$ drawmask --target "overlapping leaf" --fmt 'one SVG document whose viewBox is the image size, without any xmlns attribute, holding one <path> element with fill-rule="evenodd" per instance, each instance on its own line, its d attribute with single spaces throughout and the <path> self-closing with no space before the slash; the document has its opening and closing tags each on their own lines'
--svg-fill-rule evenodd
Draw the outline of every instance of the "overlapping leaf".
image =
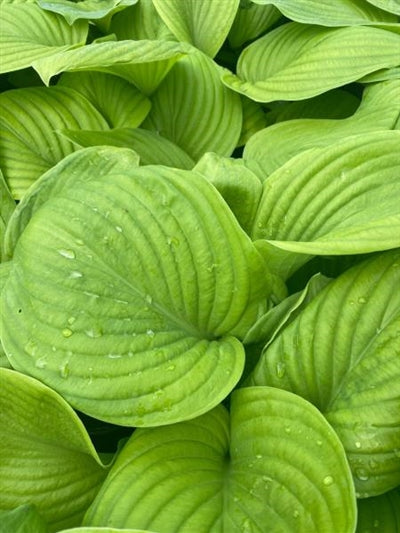
<svg viewBox="0 0 400 533">
<path fill-rule="evenodd" d="M 207 151 L 230 156 L 235 147 L 240 135 L 242 120 L 241 102 L 239 96 L 228 89 L 221 83 L 219 67 L 207 56 L 199 52 L 193 52 L 177 63 L 159 87 L 152 99 L 152 108 L 143 126 L 158 132 L 175 143 L 188 153 L 195 161 Z"/>
<path fill-rule="evenodd" d="M 400 79 L 374 85 L 366 89 L 360 106 L 352 116 L 342 120 L 322 119 L 299 119 L 275 124 L 255 134 L 248 142 L 245 148 L 244 159 L 256 159 L 261 165 L 264 171 L 269 174 L 281 166 L 293 156 L 309 148 L 327 146 L 348 136 L 374 131 L 393 129 L 400 116 Z"/>
<path fill-rule="evenodd" d="M 56 393 L 38 381 L 11 370 L 0 368 L 1 383 L 0 394 L 0 447 L 2 459 L 0 463 L 0 489 L 1 499 L 0 510 L 10 510 L 28 502 L 35 505 L 52 530 L 79 525 L 83 514 L 93 499 L 105 477 L 106 472 L 91 442 L 81 421 L 67 403 Z"/>
<path fill-rule="evenodd" d="M 94 43 L 77 49 L 55 54 L 50 58 L 46 58 L 36 61 L 32 65 L 42 78 L 45 84 L 49 84 L 51 78 L 57 74 L 66 71 L 100 71 L 116 75 L 137 86 L 143 93 L 148 94 L 154 91 L 177 60 L 188 51 L 187 45 L 177 42 L 150 40 L 126 41 Z"/>
<path fill-rule="evenodd" d="M 271 5 L 256 5 L 249 0 L 248 2 L 240 2 L 239 7 L 229 33 L 228 38 L 230 45 L 234 48 L 238 48 L 248 41 L 252 40 L 263 33 L 280 19 L 281 15 L 278 9 Z"/>
<path fill-rule="evenodd" d="M 388 131 L 350 137 L 325 149 L 312 149 L 300 154 L 278 169 L 265 180 L 263 195 L 253 225 L 252 238 L 265 240 L 260 245 L 278 272 L 286 277 L 308 259 L 300 254 L 325 255 L 366 253 L 400 246 L 399 213 L 400 197 L 399 181 L 397 177 L 400 158 L 400 136 L 398 131 Z"/>
<path fill-rule="evenodd" d="M 365 0 L 262 0 L 251 0 L 257 4 L 266 5 L 274 4 L 287 18 L 301 23 L 322 25 L 323 26 L 341 26 L 362 25 L 382 23 L 393 23 L 397 22 L 396 17 L 392 14 L 377 8 L 372 5 L 374 2 L 365 2 Z"/>
<path fill-rule="evenodd" d="M 371 4 L 389 12 L 399 15 L 400 15 L 400 4 L 399 0 L 367 0 L 369 4 Z"/>
<path fill-rule="evenodd" d="M 400 484 L 400 413 L 398 400 L 400 392 L 400 339 L 398 333 L 400 325 L 400 292 L 395 289 L 400 286 L 400 256 L 398 251 L 382 254 L 347 271 L 325 288 L 309 305 L 265 350 L 250 380 L 250 384 L 275 386 L 294 392 L 314 403 L 325 415 L 343 441 L 351 467 L 359 497 L 378 495 Z"/>
<path fill-rule="evenodd" d="M 358 501 L 358 517 L 356 533 L 365 533 L 368 531 L 379 531 L 379 533 L 398 533 L 400 530 L 400 487 L 397 488 L 382 495 L 371 498 L 363 499 Z"/>
<path fill-rule="evenodd" d="M 15 509 L 8 511 L 0 511 L 0 533 L 48 533 L 48 529 L 47 525 L 34 506 L 30 504 L 26 504 L 20 506 Z"/>
<path fill-rule="evenodd" d="M 223 82 L 232 89 L 260 102 L 270 102 L 276 100 L 299 100 L 312 97 L 331 89 L 351 82 L 379 69 L 398 66 L 400 54 L 400 35 L 384 29 L 366 26 L 360 26 L 336 28 L 328 28 L 291 22 L 283 25 L 270 32 L 247 47 L 240 55 L 237 67 L 237 76 L 226 71 L 222 77 Z"/>
<path fill-rule="evenodd" d="M 116 128 L 129 127 L 134 128 L 140 125 L 150 110 L 151 105 L 149 100 L 131 84 L 121 78 L 107 74 L 98 72 L 78 72 L 74 73 L 64 73 L 59 82 L 58 86 L 70 87 L 79 92 L 89 100 L 104 117 L 111 128 Z"/>
<path fill-rule="evenodd" d="M 5 181 L 2 173 L 0 169 L 0 263 L 3 259 L 4 253 L 4 238 L 7 224 L 16 206 L 14 199 L 13 199 Z"/>
<path fill-rule="evenodd" d="M 84 19 L 95 20 L 110 16 L 114 13 L 136 3 L 139 0 L 100 0 L 85 0 L 77 2 L 66 0 L 38 0 L 39 6 L 44 9 L 62 15 L 71 26 L 77 19 Z"/>
<path fill-rule="evenodd" d="M 353 531 L 355 524 L 355 500 L 351 478 L 342 447 L 336 435 L 317 410 L 300 398 L 287 392 L 265 387 L 238 390 L 232 394 L 231 417 L 222 406 L 192 421 L 162 428 L 136 431 L 117 459 L 101 491 L 85 517 L 84 524 L 150 528 L 168 533 L 208 533 L 257 532 L 273 531 L 306 533 L 326 531 Z"/>
<path fill-rule="evenodd" d="M 17 198 L 21 198 L 29 186 L 42 174 L 68 154 L 76 149 L 72 142 L 56 134 L 55 130 L 67 128 L 76 129 L 95 129 L 99 130 L 108 128 L 107 122 L 103 117 L 86 98 L 72 89 L 59 87 L 38 87 L 19 89 L 3 92 L 0 96 L 0 164 L 3 170 L 5 178 L 13 196 Z"/>
<path fill-rule="evenodd" d="M 242 337 L 264 307 L 271 288 L 265 263 L 214 187 L 199 174 L 163 167 L 149 166 L 76 184 L 47 201 L 33 216 L 20 237 L 13 258 L 13 268 L 4 290 L 3 345 L 15 368 L 37 377 L 59 392 L 76 408 L 96 418 L 127 426 L 158 425 L 191 418 L 210 409 L 226 397 L 240 378 L 244 362 L 244 347 L 234 336 Z"/>
<path fill-rule="evenodd" d="M 81 21 L 71 26 L 60 16 L 43 11 L 39 6 L 34 3 L 16 5 L 10 4 L 1 5 L 0 45 L 1 51 L 0 73 L 18 70 L 30 66 L 34 60 L 51 55 L 61 50 L 67 50 L 75 46 L 84 44 L 87 36 L 88 28 L 88 23 Z"/>
<path fill-rule="evenodd" d="M 192 158 L 183 150 L 173 142 L 155 132 L 139 128 L 134 129 L 130 128 L 119 128 L 107 131 L 63 130 L 63 135 L 82 146 L 89 146 L 106 145 L 131 148 L 139 154 L 141 165 L 158 164 L 190 170 L 195 164 Z"/>
<path fill-rule="evenodd" d="M 75 187 L 78 182 L 86 182 L 97 179 L 112 172 L 122 173 L 131 171 L 133 167 L 138 166 L 139 159 L 136 153 L 129 149 L 122 149 L 102 146 L 78 151 L 67 156 L 35 182 L 24 197 L 19 203 L 9 222 L 5 238 L 5 255 L 7 259 L 11 259 L 17 242 L 34 213 L 48 200 L 70 187 Z M 5 271 L 4 276 L 9 276 Z"/>
<path fill-rule="evenodd" d="M 140 529 L 125 529 L 104 527 L 80 527 L 61 531 L 60 533 L 156 533 L 146 530 Z"/>
<path fill-rule="evenodd" d="M 197 0 L 164 0 L 153 0 L 153 3 L 159 14 L 165 23 L 179 40 L 191 43 L 200 50 L 213 58 L 221 47 L 227 36 L 232 24 L 239 6 L 239 0 L 208 0 L 204 2 L 200 2 Z"/>
</svg>

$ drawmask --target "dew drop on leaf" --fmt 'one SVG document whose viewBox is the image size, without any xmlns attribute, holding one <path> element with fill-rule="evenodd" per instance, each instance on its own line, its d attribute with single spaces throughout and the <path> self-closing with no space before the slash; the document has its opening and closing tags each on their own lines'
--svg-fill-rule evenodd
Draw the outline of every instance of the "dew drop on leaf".
<svg viewBox="0 0 400 533">
<path fill-rule="evenodd" d="M 355 447 L 358 449 L 362 448 L 361 447 L 361 442 L 357 441 L 355 443 Z"/>
<path fill-rule="evenodd" d="M 75 259 L 76 256 L 74 251 L 70 249 L 61 249 L 57 251 L 60 255 L 68 259 Z"/>
<path fill-rule="evenodd" d="M 83 277 L 83 276 L 82 272 L 74 270 L 73 272 L 72 270 L 69 276 L 71 279 L 78 279 Z"/>
<path fill-rule="evenodd" d="M 116 227 L 115 225 L 115 230 L 120 233 L 124 232 L 123 231 L 122 227 L 121 227 L 117 225 Z"/>
<path fill-rule="evenodd" d="M 279 379 L 283 378 L 286 372 L 285 365 L 282 361 L 278 361 L 276 365 L 276 374 Z"/>
<path fill-rule="evenodd" d="M 365 304 L 367 301 L 365 297 L 359 297 L 358 299 L 358 303 L 363 304 Z"/>
<path fill-rule="evenodd" d="M 44 369 L 47 365 L 47 359 L 45 357 L 41 357 L 35 361 L 35 366 L 40 369 Z"/>
<path fill-rule="evenodd" d="M 326 486 L 331 486 L 333 484 L 334 480 L 332 476 L 328 475 L 323 478 L 323 484 Z"/>
<path fill-rule="evenodd" d="M 68 377 L 69 373 L 69 366 L 67 361 L 60 366 L 60 376 L 64 379 L 66 379 Z"/>
<path fill-rule="evenodd" d="M 64 328 L 62 331 L 62 333 L 63 337 L 68 338 L 72 336 L 73 335 L 73 331 L 72 330 L 68 328 Z"/>
<path fill-rule="evenodd" d="M 361 481 L 366 481 L 370 478 L 369 477 L 367 470 L 363 468 L 357 468 L 355 471 L 356 477 Z"/>
</svg>

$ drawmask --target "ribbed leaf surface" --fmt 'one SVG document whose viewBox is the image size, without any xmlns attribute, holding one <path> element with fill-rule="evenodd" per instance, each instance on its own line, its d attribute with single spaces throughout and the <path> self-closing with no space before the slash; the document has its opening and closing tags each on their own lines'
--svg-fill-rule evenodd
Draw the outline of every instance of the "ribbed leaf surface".
<svg viewBox="0 0 400 533">
<path fill-rule="evenodd" d="M 53 531 L 66 527 L 79 525 L 83 514 L 93 499 L 105 477 L 106 473 L 80 419 L 67 403 L 56 393 L 38 381 L 11 370 L 0 368 L 1 383 L 0 394 L 0 449 L 1 453 L 0 478 L 1 509 L 8 510 L 28 502 L 34 504 Z"/>
<path fill-rule="evenodd" d="M 139 0 L 100 0 L 82 0 L 78 2 L 67 0 L 38 0 L 38 3 L 43 9 L 57 13 L 63 16 L 71 26 L 77 19 L 84 19 L 97 20 L 107 16 L 110 16 L 115 12 L 136 3 Z"/>
<path fill-rule="evenodd" d="M 239 0 L 204 0 L 201 2 L 195 0 L 153 0 L 153 3 L 159 14 L 165 23 L 179 40 L 191 43 L 197 48 L 213 58 L 221 47 L 227 36 L 232 24 L 239 6 Z"/>
<path fill-rule="evenodd" d="M 61 50 L 66 50 L 79 44 L 83 45 L 86 40 L 88 29 L 88 23 L 81 21 L 71 26 L 60 16 L 45 12 L 36 4 L 6 4 L 1 6 L 0 44 L 1 52 L 0 73 L 18 70 L 30 66 L 34 60 L 51 55 Z"/>
<path fill-rule="evenodd" d="M 228 72 L 224 73 L 222 77 L 223 82 L 232 89 L 260 102 L 268 102 L 276 100 L 299 100 L 320 94 L 330 89 L 352 82 L 365 75 L 380 69 L 398 66 L 400 54 L 400 35 L 387 30 L 366 26 L 360 26 L 337 28 L 326 28 L 292 22 L 285 24 L 270 32 L 250 45 L 241 53 L 238 63 L 236 76 Z"/>
<path fill-rule="evenodd" d="M 119 424 L 132 426 L 165 424 L 193 417 L 208 410 L 225 398 L 240 378 L 244 362 L 244 350 L 239 340 L 264 308 L 271 288 L 265 263 L 214 187 L 198 174 L 153 166 L 99 177 L 95 180 L 79 182 L 51 198 L 36 211 L 19 239 L 13 258 L 13 268 L 4 291 L 4 348 L 14 367 L 39 378 L 63 395 L 74 407 L 97 418 Z"/>
<path fill-rule="evenodd" d="M 30 185 L 42 174 L 68 154 L 76 149 L 70 141 L 57 135 L 54 131 L 66 128 L 77 129 L 107 129 L 108 125 L 104 118 L 87 99 L 72 89 L 59 87 L 38 87 L 19 89 L 3 92 L 0 96 L 0 163 L 6 180 L 11 192 L 15 198 L 21 198 Z"/>
<path fill-rule="evenodd" d="M 48 528 L 46 523 L 32 504 L 25 504 L 9 511 L 0 511 L 0 531 L 11 533 L 27 533 L 31 532 L 38 533 L 48 533 Z"/>
<path fill-rule="evenodd" d="M 244 4 L 240 4 L 233 23 L 229 32 L 228 39 L 230 44 L 233 48 L 237 48 L 241 46 L 246 42 L 254 39 L 264 32 L 271 26 L 281 18 L 281 12 L 272 5 L 257 5 L 253 3 Z"/>
<path fill-rule="evenodd" d="M 321 291 L 309 305 L 265 350 L 249 383 L 256 385 L 268 385 L 285 389 L 300 395 L 315 404 L 325 415 L 343 442 L 350 463 L 359 497 L 365 497 L 380 494 L 400 484 L 400 414 L 399 410 L 400 378 L 400 365 L 399 361 L 400 339 L 398 333 L 400 325 L 400 293 L 397 289 L 400 285 L 400 256 L 398 251 L 382 254 L 347 271 Z"/>
<path fill-rule="evenodd" d="M 400 4 L 399 0 L 367 0 L 369 3 L 382 9 L 395 14 L 400 15 Z"/>
<path fill-rule="evenodd" d="M 358 501 L 358 517 L 356 533 L 363 533 L 376 530 L 382 533 L 398 533 L 400 530 L 400 489 L 399 487 L 382 495 Z"/>
<path fill-rule="evenodd" d="M 222 406 L 192 421 L 162 428 L 136 431 L 119 456 L 97 498 L 89 510 L 84 521 L 87 525 L 105 524 L 120 527 L 141 527 L 169 533 L 227 533 L 246 532 L 263 533 L 270 531 L 308 533 L 327 531 L 353 531 L 355 524 L 355 501 L 351 477 L 342 447 L 336 435 L 317 410 L 300 398 L 284 391 L 265 387 L 238 390 L 232 394 L 231 417 Z"/>
<path fill-rule="evenodd" d="M 242 121 L 242 112 L 240 98 L 221 83 L 219 67 L 207 56 L 199 52 L 193 52 L 178 62 L 158 88 L 152 99 L 152 108 L 144 123 L 144 127 L 154 130 L 175 143 L 188 153 L 195 160 L 199 159 L 204 152 L 211 151 L 223 155 L 230 155 L 234 149 L 240 136 Z"/>
</svg>

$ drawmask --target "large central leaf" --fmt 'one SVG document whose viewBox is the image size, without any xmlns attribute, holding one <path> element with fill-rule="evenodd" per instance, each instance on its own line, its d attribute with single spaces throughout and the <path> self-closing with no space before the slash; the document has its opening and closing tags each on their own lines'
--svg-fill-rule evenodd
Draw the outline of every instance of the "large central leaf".
<svg viewBox="0 0 400 533">
<path fill-rule="evenodd" d="M 295 395 L 270 387 L 256 387 L 234 391 L 230 416 L 222 406 L 192 421 L 161 428 L 137 430 L 123 449 L 102 488 L 84 520 L 85 524 L 118 527 L 139 527 L 167 533 L 325 533 L 330 532 L 353 533 L 355 523 L 355 497 L 349 469 L 338 437 L 315 408 Z"/>
<path fill-rule="evenodd" d="M 135 169 L 122 175 L 108 175 L 64 189 L 36 211 L 19 240 L 13 257 L 14 266 L 4 290 L 4 347 L 15 368 L 40 379 L 61 393 L 75 407 L 98 418 L 125 425 L 157 425 L 186 419 L 211 409 L 230 392 L 240 377 L 244 362 L 243 346 L 234 336 L 243 337 L 249 327 L 264 309 L 270 288 L 264 262 L 249 238 L 241 229 L 232 213 L 212 185 L 199 174 L 155 166 Z"/>
</svg>

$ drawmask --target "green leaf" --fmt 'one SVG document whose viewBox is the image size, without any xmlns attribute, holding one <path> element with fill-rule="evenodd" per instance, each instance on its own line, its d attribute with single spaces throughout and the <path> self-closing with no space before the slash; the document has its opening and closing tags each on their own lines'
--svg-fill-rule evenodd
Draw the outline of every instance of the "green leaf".
<svg viewBox="0 0 400 533">
<path fill-rule="evenodd" d="M 237 67 L 237 77 L 226 70 L 221 79 L 228 87 L 257 101 L 266 102 L 277 100 L 299 100 L 312 97 L 331 89 L 354 81 L 370 73 L 380 69 L 398 66 L 400 54 L 400 35 L 383 29 L 366 26 L 360 26 L 336 28 L 327 28 L 292 22 L 281 26 L 270 32 L 247 47 L 240 55 Z"/>
<path fill-rule="evenodd" d="M 137 86 L 145 94 L 149 94 L 154 91 L 177 60 L 189 51 L 187 45 L 180 43 L 165 41 L 148 40 L 134 41 L 129 40 L 125 41 L 93 43 L 77 49 L 55 54 L 50 58 L 45 58 L 35 61 L 32 65 L 39 74 L 46 85 L 48 85 L 52 77 L 64 71 L 100 71 L 118 76 Z"/>
<path fill-rule="evenodd" d="M 386 11 L 383 11 L 371 5 L 376 2 L 365 3 L 365 0 L 336 0 L 333 2 L 330 0 L 252 0 L 255 4 L 268 5 L 273 4 L 288 18 L 297 22 L 325 26 L 341 26 L 362 25 L 382 23 L 393 23 L 397 22 L 396 17 Z"/>
<path fill-rule="evenodd" d="M 101 526 L 99 527 L 80 527 L 61 531 L 57 533 L 155 533 L 148 530 L 138 529 L 125 529 L 103 527 Z"/>
<path fill-rule="evenodd" d="M 34 504 L 53 532 L 62 527 L 71 527 L 79 524 L 85 511 L 93 499 L 105 477 L 106 473 L 81 421 L 68 404 L 55 392 L 36 380 L 11 370 L 0 368 L 1 383 L 0 394 L 0 448 L 2 460 L 0 464 L 0 491 L 2 495 L 1 510 L 9 510 L 26 503 Z"/>
<path fill-rule="evenodd" d="M 307 255 L 336 255 L 366 253 L 393 248 L 400 246 L 400 232 L 398 227 L 400 222 L 400 187 L 394 169 L 398 167 L 400 159 L 400 136 L 398 131 L 388 131 L 351 137 L 324 149 L 312 149 L 298 155 L 278 169 L 265 180 L 263 194 L 253 225 L 252 238 L 265 240 L 266 254 L 270 254 L 271 267 L 286 278 L 309 259 Z"/>
<path fill-rule="evenodd" d="M 141 165 L 157 164 L 190 170 L 195 164 L 193 160 L 187 153 L 174 143 L 155 132 L 139 128 L 134 129 L 126 128 L 120 128 L 107 131 L 63 130 L 63 135 L 81 146 L 89 146 L 106 145 L 131 148 L 139 154 Z"/>
<path fill-rule="evenodd" d="M 75 46 L 84 44 L 88 33 L 88 23 L 81 21 L 71 26 L 60 16 L 43 11 L 37 4 L 26 3 L 17 5 L 11 4 L 1 5 L 0 46 L 2 54 L 0 65 L 0 73 L 14 71 L 31 66 L 32 62 L 43 57 L 50 56 L 56 52 L 69 49 Z"/>
<path fill-rule="evenodd" d="M 107 121 L 110 128 L 120 128 L 127 127 L 134 128 L 140 125 L 147 115 L 151 107 L 150 101 L 131 84 L 124 80 L 113 75 L 97 72 L 80 72 L 70 73 L 68 72 L 63 74 L 57 86 L 70 87 L 85 96 L 104 117 Z"/>
<path fill-rule="evenodd" d="M 196 0 L 154 0 L 152 1 L 161 18 L 179 40 L 190 43 L 211 57 L 215 56 L 225 40 L 228 34 L 238 9 L 240 0 L 208 0 L 201 2 Z"/>
<path fill-rule="evenodd" d="M 68 154 L 76 149 L 72 143 L 56 134 L 55 130 L 67 128 L 76 129 L 108 129 L 108 124 L 102 116 L 86 98 L 72 89 L 59 87 L 34 87 L 7 91 L 0 94 L 0 132 L 1 136 L 0 151 L 0 164 L 3 170 L 5 178 L 13 196 L 18 199 L 22 197 L 31 184 L 42 174 Z"/>
<path fill-rule="evenodd" d="M 400 67 L 394 67 L 392 68 L 379 70 L 361 78 L 358 81 L 362 83 L 374 83 L 382 81 L 391 80 L 400 80 Z"/>
<path fill-rule="evenodd" d="M 324 414 L 343 442 L 354 477 L 356 488 L 360 497 L 378 495 L 397 486 L 400 481 L 400 417 L 398 400 L 400 392 L 400 368 L 398 362 L 400 339 L 398 333 L 400 325 L 400 292 L 394 289 L 400 285 L 400 256 L 398 250 L 379 255 L 347 271 L 321 291 L 297 318 L 277 336 L 264 352 L 250 380 L 252 385 L 268 385 L 292 391 L 316 405 Z"/>
<path fill-rule="evenodd" d="M 267 118 L 262 106 L 246 97 L 241 96 L 243 116 L 242 129 L 237 145 L 240 147 L 246 144 L 253 135 L 267 126 Z"/>
<path fill-rule="evenodd" d="M 4 238 L 8 222 L 12 214 L 16 207 L 15 201 L 13 199 L 2 174 L 0 169 L 0 262 L 3 261 L 4 255 Z"/>
<path fill-rule="evenodd" d="M 220 82 L 220 69 L 213 60 L 199 52 L 193 52 L 178 62 L 166 77 L 152 98 L 152 108 L 143 125 L 144 127 L 158 132 L 175 143 L 188 153 L 194 160 L 198 160 L 205 152 L 214 152 L 220 155 L 230 156 L 239 139 L 242 123 L 242 115 L 241 102 L 239 96 L 228 89 Z"/>
<path fill-rule="evenodd" d="M 371 4 L 391 13 L 395 14 L 400 15 L 400 4 L 399 0 L 367 0 L 369 4 Z"/>
<path fill-rule="evenodd" d="M 0 511 L 0 533 L 48 533 L 48 529 L 47 525 L 34 506 L 30 504 L 24 504 L 10 511 Z"/>
<path fill-rule="evenodd" d="M 400 99 L 396 98 L 400 91 L 400 79 L 374 85 L 365 89 L 361 104 L 352 116 L 342 120 L 322 119 L 299 119 L 275 124 L 262 130 L 251 137 L 246 146 L 243 155 L 245 159 L 255 159 L 260 163 L 265 173 L 270 174 L 281 166 L 292 157 L 301 152 L 311 148 L 327 146 L 343 139 L 348 136 L 375 131 L 393 129 L 400 115 Z"/>
<path fill-rule="evenodd" d="M 13 258 L 13 268 L 4 290 L 3 344 L 14 368 L 39 378 L 59 392 L 77 409 L 102 420 L 129 426 L 160 425 L 191 418 L 212 408 L 228 395 L 239 379 L 243 369 L 244 351 L 240 340 L 265 306 L 271 289 L 270 276 L 263 260 L 214 187 L 199 174 L 158 166 L 147 166 L 120 173 L 111 173 L 86 182 L 80 181 L 51 198 L 36 211 L 18 241 Z"/>
<path fill-rule="evenodd" d="M 378 531 L 381 533 L 398 533 L 400 530 L 400 487 L 397 488 L 382 495 L 358 501 L 358 520 L 356 533 L 364 533 Z"/>
<path fill-rule="evenodd" d="M 281 14 L 278 9 L 271 5 L 257 5 L 251 2 L 246 3 L 240 2 L 239 8 L 236 14 L 235 18 L 228 35 L 228 39 L 229 43 L 232 48 L 238 48 L 247 42 L 254 39 L 263 33 L 273 25 L 281 18 Z"/>
<path fill-rule="evenodd" d="M 205 176 L 217 189 L 229 206 L 244 230 L 249 233 L 259 204 L 262 192 L 262 185 L 260 180 L 250 169 L 246 168 L 243 160 L 226 158 L 213 153 L 206 153 L 199 161 L 193 169 Z"/>
<path fill-rule="evenodd" d="M 7 259 L 12 258 L 17 241 L 33 215 L 46 201 L 71 187 L 72 189 L 79 182 L 87 182 L 108 174 L 114 172 L 124 173 L 129 171 L 138 164 L 139 160 L 137 155 L 132 150 L 108 147 L 98 147 L 81 150 L 73 153 L 63 159 L 56 165 L 40 177 L 31 187 L 19 203 L 9 222 L 5 238 L 5 254 Z"/>
<path fill-rule="evenodd" d="M 197 419 L 167 427 L 136 431 L 118 457 L 101 491 L 86 515 L 84 523 L 88 525 L 106 524 L 116 527 L 141 527 L 170 532 L 222 533 L 245 532 L 263 533 L 267 531 L 308 533 L 326 531 L 352 532 L 355 525 L 355 500 L 351 477 L 342 447 L 336 435 L 317 410 L 307 402 L 287 392 L 265 387 L 256 387 L 235 391 L 232 396 L 231 415 L 221 406 Z"/>
<path fill-rule="evenodd" d="M 122 13 L 113 16 L 110 27 L 110 31 L 116 34 L 119 40 L 127 40 L 131 39 L 136 40 L 165 40 L 172 41 L 176 38 L 162 20 L 155 8 L 152 0 L 141 0 L 133 6 L 129 8 Z"/>
<path fill-rule="evenodd" d="M 112 14 L 126 7 L 136 3 L 139 0 L 82 0 L 77 2 L 66 0 L 38 0 L 39 6 L 43 9 L 57 13 L 63 16 L 71 26 L 77 19 L 84 19 L 97 20 Z"/>
</svg>

